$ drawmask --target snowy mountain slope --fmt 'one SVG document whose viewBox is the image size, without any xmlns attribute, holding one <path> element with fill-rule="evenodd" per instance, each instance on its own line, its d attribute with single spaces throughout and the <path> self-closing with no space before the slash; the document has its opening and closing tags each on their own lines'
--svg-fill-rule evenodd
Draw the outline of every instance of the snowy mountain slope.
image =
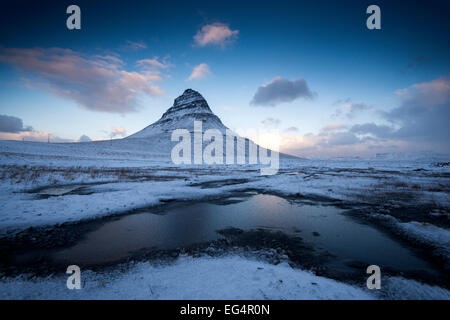
<svg viewBox="0 0 450 320">
<path fill-rule="evenodd" d="M 147 138 L 164 133 L 170 133 L 176 129 L 186 129 L 193 133 L 193 125 L 195 120 L 203 122 L 203 129 L 218 129 L 224 132 L 227 128 L 215 114 L 211 110 L 207 102 L 198 92 L 191 89 L 186 89 L 183 94 L 174 100 L 174 104 L 165 112 L 159 120 L 140 131 L 126 138 L 126 139 L 139 138 Z"/>
<path fill-rule="evenodd" d="M 227 133 L 242 139 L 246 142 L 242 144 L 237 143 L 237 139 L 233 144 L 233 152 L 235 156 L 237 154 L 244 155 L 247 160 L 251 149 L 257 150 L 261 147 L 248 138 L 244 138 L 228 129 L 212 111 L 207 102 L 200 93 L 191 89 L 186 89 L 182 95 L 175 99 L 173 104 L 162 116 L 159 120 L 140 131 L 124 139 L 126 140 L 145 139 L 153 139 L 156 137 L 162 137 L 168 141 L 171 141 L 172 132 L 177 129 L 187 129 L 190 133 L 194 133 L 194 121 L 201 121 L 201 129 L 202 133 L 209 129 L 214 129 L 218 130 L 222 133 L 223 145 L 223 155 L 225 156 L 227 151 L 226 146 Z M 285 159 L 299 159 L 296 157 L 280 153 L 279 157 Z M 203 149 L 209 142 L 207 141 L 203 143 Z M 192 134 L 191 141 L 193 145 L 193 134 Z M 173 147 L 177 142 L 172 142 Z"/>
</svg>

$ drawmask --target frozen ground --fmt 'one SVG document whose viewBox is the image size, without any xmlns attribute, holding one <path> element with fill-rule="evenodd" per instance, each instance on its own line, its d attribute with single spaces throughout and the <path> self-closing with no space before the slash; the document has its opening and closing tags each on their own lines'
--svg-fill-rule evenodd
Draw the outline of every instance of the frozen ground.
<svg viewBox="0 0 450 320">
<path fill-rule="evenodd" d="M 383 290 L 376 292 L 360 287 L 353 286 L 315 275 L 309 272 L 292 268 L 286 263 L 275 265 L 236 256 L 228 256 L 219 258 L 203 257 L 199 258 L 179 257 L 175 263 L 164 266 L 156 266 L 149 263 L 138 263 L 122 271 L 115 271 L 110 273 L 82 272 L 82 288 L 78 290 L 67 290 L 66 285 L 67 276 L 53 276 L 44 278 L 34 277 L 30 278 L 24 277 L 3 279 L 0 283 L 0 299 L 7 299 L 360 299 L 450 299 L 450 291 L 401 278 L 388 278 L 383 285 Z"/>
<path fill-rule="evenodd" d="M 30 227 L 48 227 L 111 215 L 126 213 L 133 209 L 162 204 L 170 200 L 217 198 L 247 190 L 277 194 L 285 197 L 307 201 L 332 201 L 337 205 L 359 208 L 372 220 L 380 222 L 406 238 L 430 245 L 443 257 L 449 261 L 450 166 L 441 159 L 382 159 L 322 160 L 282 159 L 278 175 L 260 176 L 259 166 L 174 166 L 167 157 L 170 146 L 160 143 L 156 149 L 150 143 L 140 139 L 123 140 L 73 144 L 54 144 L 0 141 L 0 237 L 12 237 Z M 214 290 L 205 289 L 189 292 L 189 285 L 174 276 L 181 270 L 186 273 L 182 277 L 205 277 L 214 287 L 227 285 L 229 297 L 258 298 L 379 298 L 369 292 L 284 266 L 264 265 L 265 280 L 255 281 L 258 262 L 229 257 L 224 260 L 182 258 L 174 266 L 156 267 L 144 263 L 135 266 L 126 273 L 105 275 L 93 273 L 86 274 L 86 288 L 79 292 L 70 292 L 60 285 L 62 277 L 56 276 L 45 279 L 3 278 L 0 283 L 2 297 L 45 298 L 57 297 L 66 298 L 118 298 L 122 297 L 147 298 L 216 298 Z M 448 291 L 421 285 L 411 280 L 390 278 L 391 289 L 384 297 L 393 298 L 407 297 L 398 288 L 405 284 L 414 288 L 412 297 L 431 298 L 438 296 L 448 299 Z M 213 280 L 207 275 L 220 265 L 229 265 L 231 269 L 222 271 L 229 276 Z M 243 274 L 238 277 L 233 271 L 232 265 Z M 274 279 L 290 279 L 278 284 Z M 131 295 L 132 285 L 136 286 L 135 295 Z M 239 287 L 239 283 L 245 283 L 245 290 Z M 116 279 L 109 284 L 109 277 Z"/>
<path fill-rule="evenodd" d="M 431 160 L 308 160 L 282 159 L 278 174 L 271 176 L 260 176 L 259 166 L 244 165 L 198 166 L 174 166 L 163 150 L 159 153 L 142 151 L 140 139 L 133 139 L 125 145 L 123 140 L 90 143 L 64 144 L 0 141 L 0 232 L 12 232 L 31 226 L 59 224 L 124 212 L 134 208 L 154 205 L 165 199 L 190 199 L 222 195 L 239 190 L 252 189 L 298 197 L 323 197 L 349 203 L 374 205 L 382 213 L 403 206 L 425 206 L 427 211 L 423 215 L 435 220 L 447 220 L 450 204 L 450 166 Z M 49 189 L 68 185 L 69 190 Z M 86 189 L 83 193 L 76 190 Z"/>
</svg>

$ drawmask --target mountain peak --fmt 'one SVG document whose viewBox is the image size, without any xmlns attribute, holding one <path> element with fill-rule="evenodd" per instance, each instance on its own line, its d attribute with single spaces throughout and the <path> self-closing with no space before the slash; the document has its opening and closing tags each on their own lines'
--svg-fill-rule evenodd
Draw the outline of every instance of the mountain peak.
<svg viewBox="0 0 450 320">
<path fill-rule="evenodd" d="M 213 114 L 207 102 L 202 95 L 198 92 L 194 90 L 190 89 L 186 89 L 183 94 L 178 97 L 174 101 L 173 106 L 168 109 L 163 115 L 161 119 L 165 119 L 170 118 L 196 114 Z"/>
<path fill-rule="evenodd" d="M 173 107 L 176 107 L 185 106 L 195 102 L 203 102 L 207 105 L 206 101 L 200 93 L 194 90 L 190 89 L 186 89 L 183 93 L 183 94 L 176 98 L 174 101 Z"/>
<path fill-rule="evenodd" d="M 225 130 L 226 128 L 218 117 L 213 113 L 204 97 L 198 92 L 189 88 L 184 91 L 182 95 L 178 96 L 174 101 L 173 105 L 165 112 L 159 120 L 130 137 L 137 138 L 142 138 L 147 137 L 164 132 L 168 132 L 175 129 L 181 128 L 185 128 L 189 130 L 193 130 L 193 125 L 194 121 L 202 121 L 204 129 L 211 128 Z"/>
</svg>

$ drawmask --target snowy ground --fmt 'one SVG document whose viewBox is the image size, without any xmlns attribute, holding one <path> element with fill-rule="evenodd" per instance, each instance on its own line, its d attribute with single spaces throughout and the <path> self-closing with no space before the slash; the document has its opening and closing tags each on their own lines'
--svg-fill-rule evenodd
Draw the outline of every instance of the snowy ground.
<svg viewBox="0 0 450 320">
<path fill-rule="evenodd" d="M 24 276 L 16 278 L 3 279 L 0 283 L 0 299 L 7 299 L 300 299 L 356 299 L 360 300 L 375 299 L 450 299 L 450 291 L 401 278 L 390 278 L 383 282 L 383 289 L 379 292 L 338 282 L 334 280 L 316 276 L 309 272 L 292 268 L 286 263 L 275 265 L 236 256 L 228 256 L 219 258 L 201 257 L 203 258 L 181 257 L 173 264 L 162 266 L 156 266 L 149 263 L 138 263 L 125 271 L 117 271 L 109 273 L 98 273 L 90 271 L 82 272 L 82 288 L 70 290 L 66 287 L 67 276 L 55 276 L 43 278 L 35 277 L 28 279 Z"/>
<path fill-rule="evenodd" d="M 116 214 L 122 214 L 134 209 L 161 204 L 170 199 L 177 200 L 215 198 L 245 190 L 256 190 L 294 198 L 314 201 L 327 200 L 343 205 L 369 208 L 368 216 L 389 225 L 407 238 L 433 246 L 438 253 L 449 259 L 450 167 L 440 159 L 378 160 L 282 160 L 279 174 L 272 176 L 261 176 L 257 166 L 174 166 L 167 157 L 168 146 L 161 144 L 159 149 L 143 148 L 142 141 L 131 141 L 122 140 L 110 142 L 67 144 L 52 144 L 0 141 L 0 237 L 11 237 L 31 227 L 46 227 Z M 248 261 L 234 256 L 220 260 L 182 258 L 174 265 L 166 267 L 155 267 L 144 263 L 123 274 L 104 275 L 93 273 L 85 274 L 86 286 L 81 292 L 70 292 L 63 286 L 59 288 L 61 280 L 59 276 L 43 279 L 26 280 L 19 278 L 3 278 L 0 283 L 3 298 L 78 298 L 122 298 L 238 298 L 379 298 L 369 292 L 285 266 L 264 265 L 260 273 L 268 273 L 259 281 L 255 281 L 257 266 L 262 262 Z M 181 280 L 191 277 L 200 281 L 203 275 L 212 288 L 226 286 L 225 296 L 208 289 L 189 291 L 193 283 L 186 283 Z M 435 294 L 448 299 L 448 292 L 436 290 L 405 280 L 416 292 L 416 298 L 433 298 Z M 384 297 L 395 298 L 407 296 L 398 289 L 403 279 L 392 279 L 389 293 Z M 222 267 L 225 277 L 218 279 L 208 278 L 215 268 L 229 265 L 229 269 Z M 414 214 L 406 215 L 400 213 L 405 208 L 416 209 Z M 245 283 L 245 288 L 240 288 L 239 283 Z M 132 295 L 133 285 L 137 290 Z M 276 278 L 284 281 L 278 284 Z M 232 270 L 240 270 L 238 275 Z"/>
</svg>

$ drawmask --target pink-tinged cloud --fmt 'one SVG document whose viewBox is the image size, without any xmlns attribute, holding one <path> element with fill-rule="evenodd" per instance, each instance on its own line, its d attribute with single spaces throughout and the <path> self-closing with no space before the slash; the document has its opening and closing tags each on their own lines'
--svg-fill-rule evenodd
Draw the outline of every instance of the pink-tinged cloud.
<svg viewBox="0 0 450 320">
<path fill-rule="evenodd" d="M 338 123 L 331 123 L 321 129 L 319 133 L 297 134 L 285 134 L 282 138 L 281 151 L 301 156 L 356 156 L 373 155 L 377 153 L 396 152 L 434 151 L 440 153 L 450 154 L 450 148 L 448 142 L 450 138 L 450 132 L 448 128 L 448 119 L 450 119 L 450 79 L 444 77 L 427 82 L 414 84 L 409 87 L 396 91 L 401 99 L 400 105 L 380 114 L 382 123 L 371 122 L 367 123 L 354 124 L 350 127 L 344 126 Z M 362 109 L 370 111 L 367 107 Z"/>
<path fill-rule="evenodd" d="M 197 33 L 194 37 L 194 41 L 198 46 L 215 45 L 223 46 L 231 42 L 236 39 L 239 33 L 239 30 L 231 30 L 226 24 L 218 23 L 212 23 L 214 24 L 209 24 L 202 27 Z"/>
<path fill-rule="evenodd" d="M 167 60 L 165 57 L 161 62 L 158 57 L 154 57 L 153 59 L 142 59 L 137 61 L 137 63 L 138 65 L 143 67 L 144 68 L 155 70 L 162 69 L 166 69 L 172 67 L 173 65 L 167 62 Z"/>
<path fill-rule="evenodd" d="M 111 126 L 111 128 L 110 137 L 113 138 L 118 136 L 123 137 L 125 137 L 127 133 L 125 128 L 121 127 L 117 127 Z"/>
<path fill-rule="evenodd" d="M 27 85 L 39 89 L 47 90 L 58 96 L 75 101 L 82 107 L 88 110 L 115 113 L 127 113 L 136 111 L 138 106 L 137 98 L 142 94 L 153 96 L 160 95 L 164 91 L 154 83 L 163 79 L 159 70 L 144 68 L 138 71 L 126 71 L 122 60 L 117 56 L 85 55 L 68 49 L 54 48 L 34 48 L 30 49 L 14 48 L 0 48 L 0 61 L 14 66 L 29 75 Z"/>
<path fill-rule="evenodd" d="M 22 141 L 43 142 L 47 142 L 49 141 L 53 143 L 57 143 L 74 142 L 74 140 L 70 139 L 62 138 L 50 132 L 46 131 L 36 131 L 25 131 L 14 133 L 0 132 L 0 140 L 17 140 Z"/>
<path fill-rule="evenodd" d="M 202 63 L 194 67 L 192 72 L 188 79 L 189 80 L 193 80 L 202 79 L 206 77 L 211 74 L 211 73 L 210 69 L 208 65 L 204 63 Z"/>
<path fill-rule="evenodd" d="M 446 103 L 450 100 L 450 79 L 445 77 L 441 77 L 436 79 L 429 82 L 420 83 L 411 85 L 409 88 L 400 89 L 396 91 L 397 95 L 407 102 L 411 100 L 416 100 L 417 104 L 421 103 L 425 107 L 430 107 L 441 104 Z"/>
</svg>

